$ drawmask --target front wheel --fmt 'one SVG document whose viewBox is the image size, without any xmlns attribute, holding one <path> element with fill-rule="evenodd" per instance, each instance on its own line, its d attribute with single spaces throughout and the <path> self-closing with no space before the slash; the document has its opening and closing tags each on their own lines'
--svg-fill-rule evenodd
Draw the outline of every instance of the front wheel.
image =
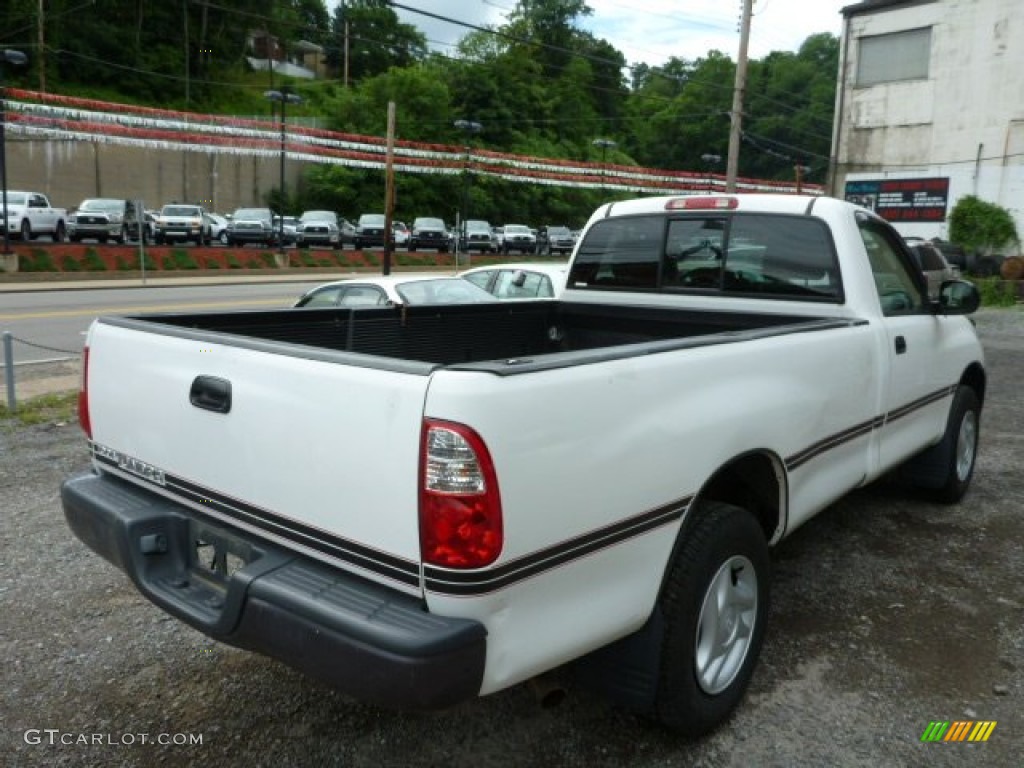
<svg viewBox="0 0 1024 768">
<path fill-rule="evenodd" d="M 66 231 L 65 224 L 61 221 L 59 221 L 56 226 L 53 236 L 53 241 L 59 243 L 64 242 L 66 237 Z"/>
<path fill-rule="evenodd" d="M 693 513 L 698 516 L 682 533 L 683 538 L 670 566 L 658 604 L 664 619 L 658 686 L 653 713 L 658 722 L 679 733 L 691 737 L 701 736 L 723 723 L 739 703 L 751 679 L 761 649 L 769 603 L 769 556 L 765 535 L 756 519 L 746 509 L 714 501 L 701 504 Z"/>
</svg>

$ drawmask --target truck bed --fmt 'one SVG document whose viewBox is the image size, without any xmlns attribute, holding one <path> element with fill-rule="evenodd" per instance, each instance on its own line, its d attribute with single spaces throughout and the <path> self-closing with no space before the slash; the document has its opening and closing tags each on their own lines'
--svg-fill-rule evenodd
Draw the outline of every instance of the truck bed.
<svg viewBox="0 0 1024 768">
<path fill-rule="evenodd" d="M 778 314 L 689 310 L 551 301 L 365 309 L 291 309 L 193 314 L 169 314 L 103 319 L 109 323 L 205 341 L 360 365 L 426 373 L 438 366 L 470 367 L 505 374 L 634 355 L 664 349 L 740 341 L 761 336 L 848 326 L 851 320 Z"/>
</svg>

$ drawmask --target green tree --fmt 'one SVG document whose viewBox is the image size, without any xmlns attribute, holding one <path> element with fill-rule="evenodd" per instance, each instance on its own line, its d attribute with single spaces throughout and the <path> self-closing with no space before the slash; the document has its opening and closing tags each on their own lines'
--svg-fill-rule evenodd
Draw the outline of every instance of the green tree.
<svg viewBox="0 0 1024 768">
<path fill-rule="evenodd" d="M 1019 245 L 1019 236 L 1012 216 L 1008 210 L 996 204 L 985 201 L 974 195 L 968 195 L 959 199 L 950 214 L 950 239 L 966 249 L 987 255 L 997 250 L 1010 246 Z"/>
<path fill-rule="evenodd" d="M 348 70 L 350 81 L 356 82 L 385 72 L 392 67 L 407 67 L 424 60 L 427 55 L 427 44 L 425 36 L 412 25 L 400 22 L 396 13 L 385 0 L 347 0 L 338 6 L 333 17 L 331 37 L 341 43 L 338 49 L 331 49 L 327 60 L 344 71 L 345 41 L 347 34 Z"/>
</svg>

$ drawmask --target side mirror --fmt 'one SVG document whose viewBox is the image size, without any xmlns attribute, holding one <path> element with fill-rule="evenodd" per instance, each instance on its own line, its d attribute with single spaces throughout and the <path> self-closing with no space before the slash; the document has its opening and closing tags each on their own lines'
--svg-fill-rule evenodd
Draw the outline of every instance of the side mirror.
<svg viewBox="0 0 1024 768">
<path fill-rule="evenodd" d="M 955 315 L 963 315 L 970 314 L 976 311 L 980 305 L 982 299 L 974 283 L 962 280 L 948 280 L 941 283 L 937 304 L 938 311 L 944 314 Z"/>
</svg>

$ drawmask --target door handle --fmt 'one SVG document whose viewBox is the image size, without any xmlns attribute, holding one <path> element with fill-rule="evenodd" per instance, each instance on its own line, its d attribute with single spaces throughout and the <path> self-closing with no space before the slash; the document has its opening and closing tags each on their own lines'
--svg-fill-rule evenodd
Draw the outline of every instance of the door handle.
<svg viewBox="0 0 1024 768">
<path fill-rule="evenodd" d="M 198 408 L 218 413 L 226 413 L 230 411 L 232 402 L 231 389 L 231 384 L 229 380 L 213 376 L 201 375 L 196 377 L 192 383 L 189 396 L 191 404 Z"/>
<path fill-rule="evenodd" d="M 901 335 L 897 335 L 894 340 L 894 345 L 896 354 L 904 354 L 907 349 L 907 344 L 905 338 Z"/>
</svg>

